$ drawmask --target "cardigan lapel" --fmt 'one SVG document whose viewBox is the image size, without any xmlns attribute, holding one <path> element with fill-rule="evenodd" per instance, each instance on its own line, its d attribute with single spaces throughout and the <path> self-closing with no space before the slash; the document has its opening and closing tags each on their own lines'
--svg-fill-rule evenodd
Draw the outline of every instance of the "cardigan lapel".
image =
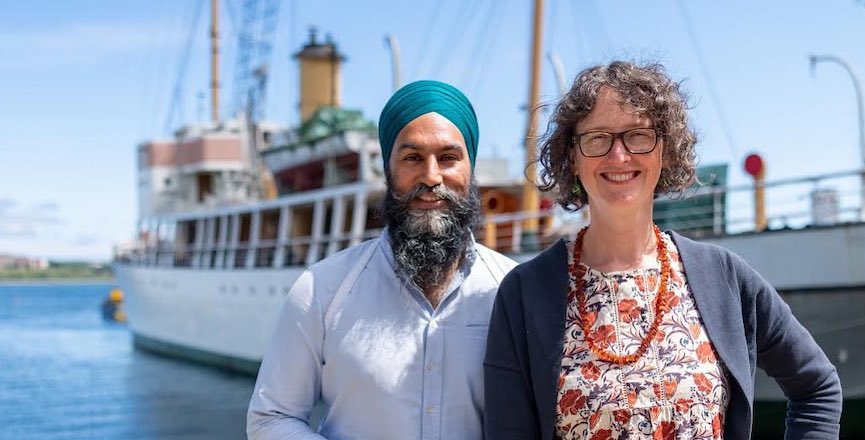
<svg viewBox="0 0 865 440">
<path fill-rule="evenodd" d="M 554 431 L 558 385 L 563 350 L 568 282 L 567 259 L 567 250 L 565 241 L 561 239 L 547 250 L 541 253 L 532 263 L 537 264 L 536 278 L 523 280 L 525 291 L 530 292 L 533 298 L 525 302 L 527 322 L 527 339 L 529 343 L 530 362 L 533 381 L 536 385 L 534 389 L 543 439 L 552 439 Z"/>
<path fill-rule="evenodd" d="M 677 246 L 684 269 L 686 279 L 708 335 L 716 351 L 735 381 L 750 403 L 752 402 L 752 388 L 749 356 L 742 318 L 741 298 L 738 290 L 732 291 L 730 280 L 734 280 L 736 275 L 729 266 L 719 258 L 714 248 L 695 242 L 672 231 L 668 231 Z"/>
</svg>

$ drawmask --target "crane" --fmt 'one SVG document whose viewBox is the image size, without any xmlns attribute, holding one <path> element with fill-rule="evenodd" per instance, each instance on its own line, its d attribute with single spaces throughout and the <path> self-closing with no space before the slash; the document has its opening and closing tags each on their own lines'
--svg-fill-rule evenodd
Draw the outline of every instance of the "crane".
<svg viewBox="0 0 865 440">
<path fill-rule="evenodd" d="M 245 112 L 250 121 L 258 121 L 263 115 L 263 107 L 262 103 L 265 95 L 271 54 L 273 37 L 276 27 L 279 8 L 279 0 L 243 0 L 242 20 L 238 34 L 238 47 L 236 64 L 234 74 L 234 103 L 233 108 L 236 113 Z"/>
</svg>

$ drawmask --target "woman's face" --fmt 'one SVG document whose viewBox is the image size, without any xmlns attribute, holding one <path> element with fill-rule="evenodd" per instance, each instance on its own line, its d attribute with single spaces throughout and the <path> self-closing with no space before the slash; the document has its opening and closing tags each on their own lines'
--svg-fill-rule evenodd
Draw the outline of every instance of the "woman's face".
<svg viewBox="0 0 865 440">
<path fill-rule="evenodd" d="M 573 167 L 587 194 L 593 213 L 605 209 L 641 208 L 651 209 L 655 189 L 661 174 L 663 143 L 659 137 L 656 146 L 650 153 L 636 154 L 630 153 L 625 147 L 622 137 L 620 137 L 614 140 L 609 152 L 601 157 L 585 157 L 577 144 L 571 150 L 571 158 Z M 594 108 L 584 119 L 577 124 L 575 132 L 578 139 L 580 134 L 597 131 L 612 133 L 619 133 L 638 128 L 650 128 L 654 126 L 650 119 L 638 113 L 633 106 L 624 102 L 620 93 L 609 87 L 603 87 L 599 93 Z"/>
</svg>

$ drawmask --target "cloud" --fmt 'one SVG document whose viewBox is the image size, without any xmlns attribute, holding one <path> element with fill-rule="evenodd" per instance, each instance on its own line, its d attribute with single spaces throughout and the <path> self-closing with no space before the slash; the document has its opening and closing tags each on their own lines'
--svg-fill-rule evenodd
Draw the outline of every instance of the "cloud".
<svg viewBox="0 0 865 440">
<path fill-rule="evenodd" d="M 59 210 L 59 206 L 57 203 L 53 202 L 44 202 L 34 206 L 34 209 L 40 211 L 50 211 L 55 212 Z"/>
<path fill-rule="evenodd" d="M 0 218 L 2 218 L 7 211 L 13 208 L 17 205 L 17 202 L 12 199 L 6 198 L 0 198 Z"/>
<path fill-rule="evenodd" d="M 3 221 L 0 225 L 0 237 L 21 239 L 26 238 L 35 238 L 36 234 L 35 228 L 33 226 L 22 223 L 15 223 Z"/>
<path fill-rule="evenodd" d="M 64 223 L 59 216 L 59 207 L 56 203 L 50 202 L 48 203 L 41 203 L 33 206 L 27 211 L 25 211 L 24 216 L 28 221 L 39 224 L 60 224 Z"/>
<path fill-rule="evenodd" d="M 104 261 L 110 259 L 112 246 L 122 240 L 111 237 L 111 233 L 98 225 L 92 224 L 77 225 L 67 219 L 59 203 L 48 201 L 23 203 L 11 198 L 0 198 L 0 253 L 5 253 L 33 257 L 55 259 L 83 259 L 95 261 Z"/>
<path fill-rule="evenodd" d="M 100 237 L 96 235 L 87 233 L 80 233 L 70 241 L 69 244 L 75 247 L 91 246 L 95 244 L 103 244 L 104 240 Z"/>
<path fill-rule="evenodd" d="M 39 232 L 47 227 L 59 226 L 65 223 L 60 216 L 59 204 L 52 202 L 46 202 L 23 206 L 13 199 L 0 199 L 0 236 L 10 238 L 32 238 L 37 236 Z"/>
</svg>

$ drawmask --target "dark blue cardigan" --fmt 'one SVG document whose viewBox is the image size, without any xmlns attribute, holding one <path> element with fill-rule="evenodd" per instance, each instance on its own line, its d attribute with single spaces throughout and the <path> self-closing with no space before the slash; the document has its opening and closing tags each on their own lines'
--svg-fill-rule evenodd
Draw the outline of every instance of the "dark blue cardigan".
<svg viewBox="0 0 865 440">
<path fill-rule="evenodd" d="M 725 439 L 749 439 L 751 434 L 755 368 L 759 366 L 778 383 L 788 399 L 786 439 L 838 439 L 842 403 L 840 382 L 836 370 L 808 332 L 796 319 L 771 285 L 736 255 L 720 247 L 694 241 L 670 231 L 680 255 L 688 283 L 708 335 L 730 375 L 730 399 L 725 418 Z M 532 260 L 518 266 L 504 278 L 497 295 L 491 318 L 484 365 L 485 383 L 485 438 L 492 440 L 520 439 L 553 440 L 558 380 L 563 347 L 567 288 L 567 251 L 565 242 L 561 240 Z"/>
</svg>

